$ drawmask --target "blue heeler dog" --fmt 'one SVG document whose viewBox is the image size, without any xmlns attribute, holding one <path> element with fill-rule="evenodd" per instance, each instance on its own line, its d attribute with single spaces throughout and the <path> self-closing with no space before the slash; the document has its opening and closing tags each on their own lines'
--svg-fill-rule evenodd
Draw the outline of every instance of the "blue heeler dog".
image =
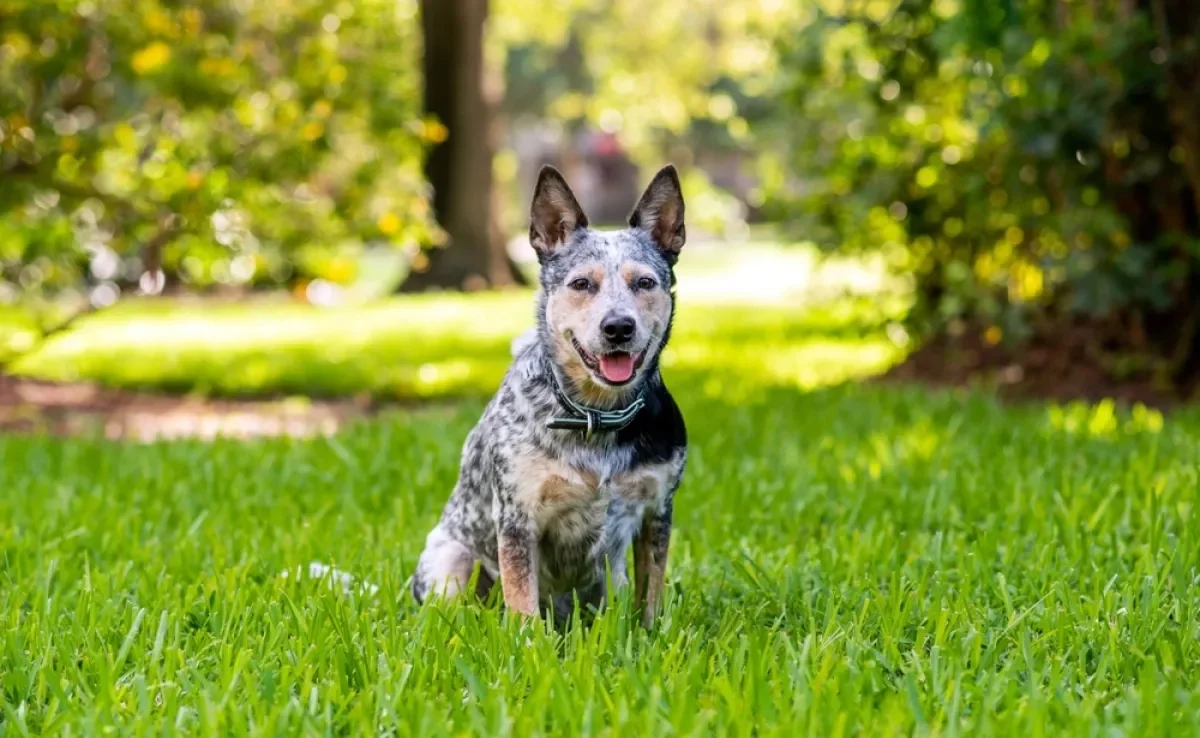
<svg viewBox="0 0 1200 738">
<path fill-rule="evenodd" d="M 674 310 L 674 266 L 685 241 L 684 206 L 677 171 L 670 165 L 656 174 L 629 219 L 629 228 L 616 232 L 595 232 L 559 171 L 547 166 L 540 173 L 532 203 L 530 237 L 541 266 L 535 329 L 514 344 L 514 361 L 498 391 L 465 441 L 459 478 L 437 526 L 429 534 L 413 580 L 413 595 L 421 602 L 432 593 L 449 596 L 464 590 L 478 562 L 477 594 L 485 595 L 499 578 L 506 607 L 529 616 L 548 609 L 557 621 L 568 617 L 575 604 L 602 606 L 608 580 L 616 587 L 629 586 L 626 557 L 631 542 L 634 550 L 634 599 L 650 627 L 661 604 L 675 494 L 686 460 L 686 431 L 681 413 L 659 374 L 659 358 L 670 334 Z"/>
</svg>

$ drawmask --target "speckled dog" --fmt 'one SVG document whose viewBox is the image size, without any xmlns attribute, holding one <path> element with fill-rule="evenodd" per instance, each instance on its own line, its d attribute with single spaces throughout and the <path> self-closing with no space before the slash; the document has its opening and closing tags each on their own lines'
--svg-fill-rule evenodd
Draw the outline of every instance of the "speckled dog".
<svg viewBox="0 0 1200 738">
<path fill-rule="evenodd" d="M 536 327 L 514 344 L 514 364 L 464 445 L 459 478 L 437 526 L 429 534 L 413 580 L 413 595 L 422 602 L 432 593 L 451 596 L 465 589 L 477 562 L 481 565 L 476 592 L 486 594 L 498 578 L 507 607 L 530 616 L 548 610 L 559 620 L 569 616 L 575 602 L 600 606 L 605 599 L 609 571 L 614 587 L 628 586 L 626 555 L 631 543 L 634 549 L 634 597 L 650 627 L 661 604 L 675 493 L 687 459 L 684 419 L 660 376 L 659 357 L 670 333 L 674 311 L 674 266 L 685 241 L 684 205 L 675 168 L 668 166 L 656 175 L 630 217 L 628 230 L 595 232 L 559 171 L 547 166 L 539 175 L 531 210 L 531 242 L 541 265 Z"/>
</svg>

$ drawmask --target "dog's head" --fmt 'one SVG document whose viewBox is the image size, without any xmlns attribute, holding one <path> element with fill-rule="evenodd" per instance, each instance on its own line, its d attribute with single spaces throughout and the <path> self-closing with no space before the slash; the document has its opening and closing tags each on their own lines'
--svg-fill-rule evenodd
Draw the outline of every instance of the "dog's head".
<svg viewBox="0 0 1200 738">
<path fill-rule="evenodd" d="M 669 336 L 674 309 L 673 267 L 685 242 L 684 204 L 675 167 L 667 166 L 655 176 L 629 218 L 629 228 L 614 232 L 599 232 L 588 228 L 588 220 L 561 174 L 551 166 L 542 168 L 531 207 L 531 242 L 540 263 L 539 328 L 556 364 L 586 401 L 602 404 L 619 401 L 655 370 L 659 356 Z"/>
</svg>

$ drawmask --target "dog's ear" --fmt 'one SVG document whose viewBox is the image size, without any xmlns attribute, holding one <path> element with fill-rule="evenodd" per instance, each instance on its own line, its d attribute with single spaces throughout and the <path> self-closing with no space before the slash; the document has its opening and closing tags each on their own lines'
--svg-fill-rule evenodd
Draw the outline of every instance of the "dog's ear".
<svg viewBox="0 0 1200 738">
<path fill-rule="evenodd" d="M 684 205 L 679 178 L 674 165 L 667 165 L 656 174 L 629 218 L 630 227 L 644 230 L 653 240 L 669 263 L 673 266 L 686 240 L 686 232 L 684 220 Z"/>
<path fill-rule="evenodd" d="M 535 189 L 530 216 L 530 242 L 540 258 L 565 244 L 575 230 L 589 226 L 587 218 L 570 188 L 560 172 L 552 166 L 546 165 L 541 169 Z"/>
</svg>

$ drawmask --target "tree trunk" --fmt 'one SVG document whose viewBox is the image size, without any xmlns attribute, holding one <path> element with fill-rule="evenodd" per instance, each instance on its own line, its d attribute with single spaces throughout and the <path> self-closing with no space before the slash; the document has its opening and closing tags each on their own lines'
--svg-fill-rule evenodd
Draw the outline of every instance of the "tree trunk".
<svg viewBox="0 0 1200 738">
<path fill-rule="evenodd" d="M 494 180 L 491 185 L 489 226 L 492 285 L 499 287 L 517 285 L 527 285 L 529 281 L 513 260 L 507 250 L 508 238 L 504 221 L 505 201 L 503 190 Z M 489 64 L 485 56 L 483 75 L 484 100 L 488 110 L 488 139 L 491 155 L 503 147 L 506 133 L 507 123 L 502 107 L 505 93 L 505 76 L 503 63 Z"/>
<path fill-rule="evenodd" d="M 433 191 L 433 210 L 448 240 L 442 247 L 429 250 L 427 269 L 413 272 L 401 287 L 401 291 L 412 292 L 439 289 L 471 290 L 517 283 L 518 273 L 505 251 L 506 246 L 492 219 L 492 144 L 489 124 L 493 112 L 484 92 L 484 30 L 489 0 L 421 0 L 420 6 L 424 45 L 423 65 L 425 114 L 436 117 L 448 129 L 448 138 L 429 152 L 424 171 Z"/>
</svg>

